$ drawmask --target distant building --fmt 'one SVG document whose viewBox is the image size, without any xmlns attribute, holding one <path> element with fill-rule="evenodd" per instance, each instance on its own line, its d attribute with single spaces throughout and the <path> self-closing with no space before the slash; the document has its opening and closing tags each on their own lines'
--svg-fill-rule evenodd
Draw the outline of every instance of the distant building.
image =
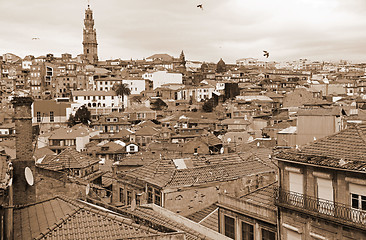
<svg viewBox="0 0 366 240">
<path fill-rule="evenodd" d="M 54 131 L 49 135 L 48 139 L 49 143 L 48 147 L 55 152 L 59 153 L 63 150 L 70 147 L 75 149 L 80 152 L 81 151 L 86 151 L 86 146 L 89 142 L 92 137 L 99 134 L 99 131 L 95 131 L 81 124 L 78 124 L 71 128 L 60 128 Z"/>
<path fill-rule="evenodd" d="M 72 91 L 73 102 L 77 103 L 77 107 L 84 105 L 90 110 L 92 115 L 108 114 L 114 111 L 120 111 L 122 108 L 122 103 L 119 96 L 118 97 L 114 91 Z M 126 98 L 123 100 L 126 100 L 127 96 Z"/>
<path fill-rule="evenodd" d="M 182 84 L 182 74 L 180 73 L 175 73 L 164 71 L 159 71 L 151 73 L 146 73 L 142 76 L 144 79 L 148 79 L 152 81 L 153 83 L 153 89 L 160 87 L 165 84 Z"/>
<path fill-rule="evenodd" d="M 57 102 L 53 100 L 37 100 L 33 103 L 32 108 L 32 123 L 36 123 L 41 125 L 41 127 L 44 127 L 45 125 L 49 127 L 53 126 L 66 124 L 67 121 L 71 112 L 71 104 L 66 102 Z"/>
</svg>

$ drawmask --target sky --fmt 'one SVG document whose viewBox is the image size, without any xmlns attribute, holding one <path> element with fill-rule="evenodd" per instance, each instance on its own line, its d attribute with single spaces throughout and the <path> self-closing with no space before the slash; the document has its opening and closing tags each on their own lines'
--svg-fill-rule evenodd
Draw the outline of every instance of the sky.
<svg viewBox="0 0 366 240">
<path fill-rule="evenodd" d="M 291 61 L 305 58 L 314 61 L 328 61 L 349 60 L 353 62 L 366 62 L 366 0 L 128 0 L 90 0 L 89 4 L 93 11 L 98 44 L 99 60 L 116 59 L 143 59 L 157 53 L 166 53 L 178 58 L 181 51 L 184 51 L 186 59 L 218 63 L 221 57 L 226 63 L 234 63 L 238 59 L 250 57 L 268 61 Z M 21 57 L 28 55 L 38 56 L 52 53 L 57 57 L 64 53 L 70 53 L 74 56 L 82 53 L 82 38 L 84 14 L 88 4 L 88 0 L 0 0 L 0 54 L 13 53 Z M 263 55 L 263 49 L 271 54 L 267 60 Z M 202 4 L 203 9 L 198 8 L 197 4 Z"/>
</svg>

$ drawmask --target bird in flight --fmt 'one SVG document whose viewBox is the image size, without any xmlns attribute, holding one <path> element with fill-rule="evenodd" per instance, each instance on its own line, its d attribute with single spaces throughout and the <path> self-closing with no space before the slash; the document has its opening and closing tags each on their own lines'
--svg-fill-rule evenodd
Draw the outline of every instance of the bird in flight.
<svg viewBox="0 0 366 240">
<path fill-rule="evenodd" d="M 264 50 L 263 51 L 264 54 L 263 54 L 267 59 L 269 56 L 269 52 Z"/>
<path fill-rule="evenodd" d="M 39 40 L 39 38 L 37 37 L 33 37 L 32 40 Z"/>
<path fill-rule="evenodd" d="M 203 6 L 204 5 L 200 4 L 196 6 L 199 8 L 201 8 L 201 10 L 203 10 Z"/>
</svg>

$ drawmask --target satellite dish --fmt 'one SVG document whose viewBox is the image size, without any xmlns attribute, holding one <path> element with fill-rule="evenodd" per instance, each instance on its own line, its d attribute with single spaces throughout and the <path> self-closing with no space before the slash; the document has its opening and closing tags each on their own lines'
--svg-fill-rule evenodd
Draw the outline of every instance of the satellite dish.
<svg viewBox="0 0 366 240">
<path fill-rule="evenodd" d="M 34 179 L 32 171 L 29 167 L 26 167 L 25 170 L 25 178 L 27 182 L 30 186 L 33 186 L 34 182 Z"/>
<path fill-rule="evenodd" d="M 88 195 L 90 191 L 90 184 L 87 184 L 85 191 L 86 191 L 86 195 Z"/>
<path fill-rule="evenodd" d="M 231 138 L 228 138 L 227 141 L 229 144 L 231 142 Z"/>
</svg>

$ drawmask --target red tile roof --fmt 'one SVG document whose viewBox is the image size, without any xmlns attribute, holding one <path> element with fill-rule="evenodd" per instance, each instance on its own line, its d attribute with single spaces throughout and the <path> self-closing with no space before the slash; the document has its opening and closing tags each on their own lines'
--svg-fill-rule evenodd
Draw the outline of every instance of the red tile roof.
<svg viewBox="0 0 366 240">
<path fill-rule="evenodd" d="M 114 213 L 105 209 L 96 209 L 82 202 L 61 197 L 57 197 L 52 199 L 30 205 L 19 207 L 14 209 L 14 239 L 80 239 L 121 239 L 126 237 L 141 236 L 147 237 L 160 232 L 151 228 L 136 224 L 130 219 L 122 217 Z"/>
<path fill-rule="evenodd" d="M 218 221 L 218 206 L 215 204 L 213 204 L 201 210 L 187 216 L 187 218 L 195 222 L 199 223 L 204 226 L 216 231 L 219 232 Z"/>
<path fill-rule="evenodd" d="M 81 153 L 71 148 L 68 148 L 64 150 L 59 154 L 55 156 L 49 155 L 51 156 L 47 156 L 41 162 L 37 164 L 38 167 L 56 171 L 65 169 L 66 168 L 75 168 L 77 169 L 84 168 L 91 165 L 99 163 L 99 159 L 88 156 Z"/>
<path fill-rule="evenodd" d="M 301 147 L 297 150 L 285 150 L 278 152 L 275 156 L 280 159 L 303 163 L 308 163 L 323 166 L 334 167 L 347 170 L 354 170 L 366 172 L 366 124 L 360 125 L 351 125 L 346 129 L 340 132 L 315 141 Z"/>
<path fill-rule="evenodd" d="M 192 168 L 181 169 L 177 169 L 172 159 L 162 159 L 156 160 L 142 167 L 127 172 L 119 176 L 122 177 L 125 175 L 128 177 L 137 178 L 155 185 L 162 187 L 170 187 L 187 186 L 205 184 L 212 182 L 219 182 L 233 180 L 246 175 L 257 173 L 270 172 L 274 171 L 272 166 L 264 161 L 253 155 L 249 155 L 244 159 L 244 155 L 234 154 L 227 154 L 223 155 L 216 155 L 200 158 L 192 159 Z"/>
</svg>

